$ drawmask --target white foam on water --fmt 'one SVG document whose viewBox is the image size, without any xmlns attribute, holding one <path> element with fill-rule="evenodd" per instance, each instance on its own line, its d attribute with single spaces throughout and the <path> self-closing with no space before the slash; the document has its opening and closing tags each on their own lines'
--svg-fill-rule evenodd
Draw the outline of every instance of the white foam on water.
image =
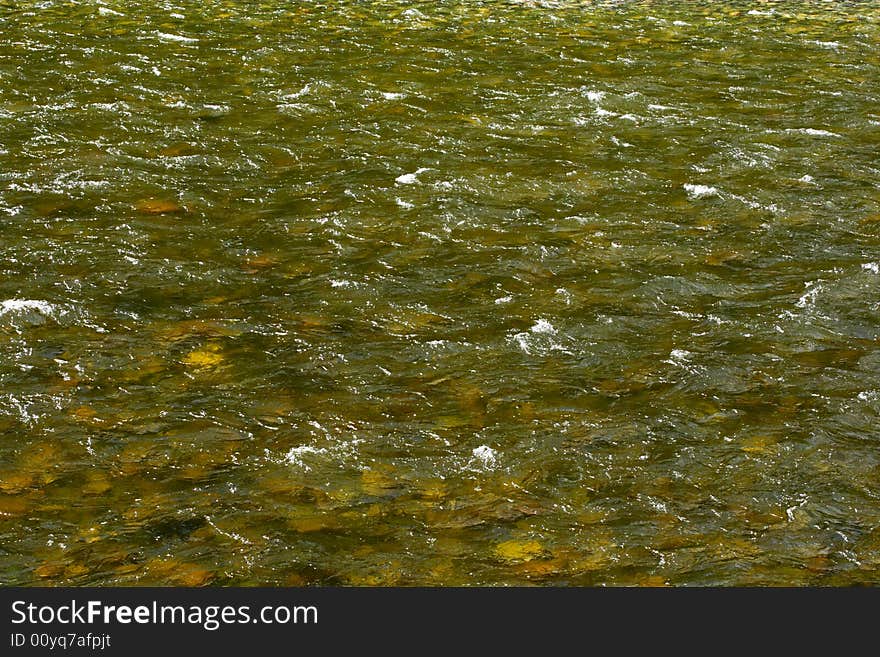
<svg viewBox="0 0 880 657">
<path fill-rule="evenodd" d="M 32 427 L 43 419 L 64 408 L 65 403 L 62 397 L 39 393 L 18 397 L 12 394 L 0 395 L 0 411 L 8 415 L 17 415 L 21 422 Z"/>
<path fill-rule="evenodd" d="M 692 354 L 689 351 L 681 349 L 673 349 L 670 354 L 669 358 L 664 361 L 665 363 L 676 366 L 681 367 L 685 366 Z"/>
<path fill-rule="evenodd" d="M 327 450 L 323 448 L 319 448 L 309 445 L 302 445 L 297 447 L 291 448 L 283 458 L 286 463 L 297 466 L 306 471 L 312 469 L 303 461 L 303 457 L 309 455 L 319 455 L 326 454 Z"/>
<path fill-rule="evenodd" d="M 424 344 L 428 346 L 434 348 L 441 348 L 445 347 L 449 345 L 453 345 L 456 344 L 446 340 L 430 340 Z"/>
<path fill-rule="evenodd" d="M 697 184 L 685 183 L 683 186 L 685 190 L 691 198 L 703 198 L 717 196 L 719 192 L 716 187 Z"/>
<path fill-rule="evenodd" d="M 871 272 L 875 274 L 880 274 L 880 263 L 876 262 L 866 263 L 862 264 L 862 269 Z"/>
<path fill-rule="evenodd" d="M 45 301 L 40 300 L 18 299 L 11 299 L 0 302 L 0 316 L 4 315 L 11 312 L 24 311 L 35 311 L 47 316 L 52 317 L 56 312 L 56 307 Z"/>
<path fill-rule="evenodd" d="M 245 545 L 250 545 L 253 543 L 243 536 L 233 531 L 226 531 L 217 526 L 210 516 L 205 516 L 208 524 L 219 534 L 228 538 L 231 538 Z"/>
<path fill-rule="evenodd" d="M 281 103 L 277 105 L 278 111 L 289 116 L 299 116 L 313 114 L 321 111 L 316 107 L 307 103 Z"/>
<path fill-rule="evenodd" d="M 382 92 L 382 96 L 387 100 L 398 100 L 404 98 L 405 94 L 397 92 Z"/>
<path fill-rule="evenodd" d="M 295 99 L 301 97 L 310 93 L 311 89 L 311 84 L 307 83 L 303 88 L 296 92 L 295 92 L 281 96 L 281 100 L 288 100 Z"/>
<path fill-rule="evenodd" d="M 563 300 L 566 305 L 571 305 L 572 296 L 570 292 L 566 289 L 561 287 L 555 290 L 555 295 L 561 296 Z"/>
<path fill-rule="evenodd" d="M 561 345 L 545 338 L 540 338 L 535 336 L 554 336 L 558 333 L 556 328 L 548 321 L 544 319 L 538 319 L 528 332 L 524 331 L 513 335 L 512 338 L 524 353 L 530 355 L 533 353 L 533 349 L 537 348 L 542 350 L 561 351 L 571 353 Z"/>
<path fill-rule="evenodd" d="M 101 15 L 108 16 L 112 15 L 115 16 L 124 16 L 124 14 L 120 12 L 110 9 L 106 7 L 99 7 L 97 12 Z"/>
<path fill-rule="evenodd" d="M 821 129 L 807 128 L 796 128 L 792 129 L 788 129 L 784 132 L 814 136 L 833 137 L 838 137 L 842 136 L 836 133 Z"/>
<path fill-rule="evenodd" d="M 807 308 L 813 306 L 815 303 L 816 298 L 823 287 L 814 281 L 805 282 L 805 285 L 808 289 L 798 300 L 795 304 L 797 308 Z"/>
<path fill-rule="evenodd" d="M 703 319 L 703 315 L 696 313 L 692 313 L 678 309 L 677 308 L 673 310 L 672 309 L 671 313 L 680 316 L 690 320 L 699 320 Z"/>
<path fill-rule="evenodd" d="M 808 42 L 823 48 L 835 50 L 839 48 L 841 44 L 837 41 L 833 41 L 809 40 Z"/>
<path fill-rule="evenodd" d="M 422 173 L 429 170 L 428 168 L 419 168 L 414 172 L 401 175 L 394 179 L 397 184 L 414 184 L 419 182 L 417 176 Z"/>
<path fill-rule="evenodd" d="M 471 464 L 475 464 L 483 468 L 490 468 L 496 466 L 497 462 L 497 452 L 487 445 L 482 445 L 472 450 L 472 455 Z"/>
<path fill-rule="evenodd" d="M 602 91 L 589 90 L 586 93 L 586 98 L 592 102 L 599 103 L 606 95 L 606 93 Z"/>
<path fill-rule="evenodd" d="M 156 34 L 159 39 L 166 41 L 178 42 L 183 43 L 197 43 L 200 39 L 185 36 L 168 33 L 160 32 L 157 31 Z"/>
<path fill-rule="evenodd" d="M 517 333 L 514 337 L 520 348 L 525 354 L 530 355 L 531 351 L 528 340 L 528 335 L 525 333 Z"/>
<path fill-rule="evenodd" d="M 538 319 L 535 324 L 531 327 L 530 332 L 537 334 L 552 334 L 556 332 L 556 330 L 551 323 L 544 319 Z"/>
</svg>

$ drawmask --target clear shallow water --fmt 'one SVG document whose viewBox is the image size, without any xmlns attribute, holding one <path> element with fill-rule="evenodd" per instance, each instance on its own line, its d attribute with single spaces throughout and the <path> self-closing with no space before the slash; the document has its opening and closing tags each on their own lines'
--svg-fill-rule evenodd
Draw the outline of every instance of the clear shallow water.
<svg viewBox="0 0 880 657">
<path fill-rule="evenodd" d="M 379 584 L 843 584 L 880 582 L 880 168 L 880 4 L 873 2 L 623 2 L 38 3 L 5 1 L 0 6 L 0 579 L 5 584 Z"/>
</svg>

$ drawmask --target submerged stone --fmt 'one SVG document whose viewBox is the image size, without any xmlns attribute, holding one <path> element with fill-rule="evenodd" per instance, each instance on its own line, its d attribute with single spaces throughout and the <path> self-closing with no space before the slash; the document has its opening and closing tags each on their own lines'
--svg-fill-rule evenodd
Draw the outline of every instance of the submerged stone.
<svg viewBox="0 0 880 657">
<path fill-rule="evenodd" d="M 184 208 L 175 201 L 164 199 L 142 199 L 135 204 L 135 209 L 141 213 L 151 215 L 176 214 L 184 212 Z"/>
<path fill-rule="evenodd" d="M 221 349 L 219 345 L 209 343 L 203 347 L 189 352 L 183 359 L 183 364 L 199 369 L 203 369 L 215 367 L 224 361 L 224 356 L 220 351 Z"/>
<path fill-rule="evenodd" d="M 529 561 L 540 557 L 546 552 L 541 543 L 535 540 L 527 540 L 523 541 L 515 540 L 510 540 L 497 544 L 494 550 L 495 554 L 503 560 L 512 562 L 519 561 Z"/>
</svg>

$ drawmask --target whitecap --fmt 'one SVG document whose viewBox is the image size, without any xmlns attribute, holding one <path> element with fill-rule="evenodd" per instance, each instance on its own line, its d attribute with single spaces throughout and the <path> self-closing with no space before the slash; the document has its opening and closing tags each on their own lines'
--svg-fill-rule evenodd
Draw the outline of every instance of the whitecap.
<svg viewBox="0 0 880 657">
<path fill-rule="evenodd" d="M 704 198 L 718 195 L 718 189 L 712 186 L 709 186 L 697 184 L 685 183 L 683 186 L 685 190 L 691 198 Z"/>
<path fill-rule="evenodd" d="M 159 39 L 167 41 L 171 41 L 185 43 L 195 43 L 199 41 L 199 39 L 185 36 L 168 33 L 155 32 Z"/>
<path fill-rule="evenodd" d="M 836 137 L 840 137 L 840 135 L 836 133 L 822 129 L 806 128 L 795 128 L 786 130 L 787 133 L 795 133 L 813 136 Z"/>
<path fill-rule="evenodd" d="M 530 329 L 532 333 L 539 334 L 551 334 L 556 332 L 556 330 L 551 323 L 544 319 L 538 319 L 534 325 Z"/>
<path fill-rule="evenodd" d="M 24 311 L 34 311 L 47 316 L 52 317 L 56 311 L 56 307 L 45 301 L 40 300 L 18 299 L 11 299 L 0 302 L 0 316 L 4 315 L 11 312 Z"/>
<path fill-rule="evenodd" d="M 303 87 L 299 91 L 288 94 L 282 95 L 281 98 L 283 100 L 290 100 L 298 98 L 308 94 L 311 92 L 311 85 L 312 84 L 308 83 Z"/>
<path fill-rule="evenodd" d="M 808 42 L 823 48 L 835 50 L 840 48 L 841 44 L 839 42 L 835 41 L 810 40 Z"/>
<path fill-rule="evenodd" d="M 314 455 L 325 454 L 327 450 L 322 448 L 317 448 L 310 445 L 303 445 L 289 449 L 283 460 L 289 464 L 297 466 L 307 471 L 311 468 L 303 462 L 303 457 L 307 455 Z"/>
<path fill-rule="evenodd" d="M 413 173 L 409 173 L 401 175 L 395 178 L 395 182 L 399 184 L 414 184 L 418 182 L 417 176 L 422 173 L 430 169 L 424 168 L 419 168 Z"/>
<path fill-rule="evenodd" d="M 696 371 L 691 363 L 692 352 L 682 349 L 673 349 L 670 353 L 669 358 L 663 361 L 663 362 L 673 366 L 682 368 L 690 372 L 694 372 Z"/>
<path fill-rule="evenodd" d="M 555 340 L 559 334 L 555 327 L 548 321 L 544 319 L 537 319 L 528 331 L 520 332 L 512 335 L 510 339 L 516 343 L 525 354 L 531 355 L 535 349 L 545 352 L 552 351 L 559 351 L 570 355 L 574 354 L 562 344 Z"/>
<path fill-rule="evenodd" d="M 472 450 L 472 455 L 471 464 L 475 464 L 481 467 L 486 468 L 494 467 L 497 463 L 497 452 L 487 445 L 482 445 Z"/>
<path fill-rule="evenodd" d="M 520 348 L 525 354 L 530 355 L 531 351 L 528 340 L 528 335 L 525 333 L 518 333 L 513 337 L 516 341 Z"/>
</svg>

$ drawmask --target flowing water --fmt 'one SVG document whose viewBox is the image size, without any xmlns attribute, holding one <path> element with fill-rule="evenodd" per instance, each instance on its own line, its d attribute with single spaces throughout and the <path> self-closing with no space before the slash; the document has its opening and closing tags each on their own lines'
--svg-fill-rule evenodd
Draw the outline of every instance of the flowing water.
<svg viewBox="0 0 880 657">
<path fill-rule="evenodd" d="M 880 2 L 461 2 L 1 1 L 0 25 L 0 582 L 7 584 L 337 585 L 776 585 L 880 583 Z"/>
</svg>

